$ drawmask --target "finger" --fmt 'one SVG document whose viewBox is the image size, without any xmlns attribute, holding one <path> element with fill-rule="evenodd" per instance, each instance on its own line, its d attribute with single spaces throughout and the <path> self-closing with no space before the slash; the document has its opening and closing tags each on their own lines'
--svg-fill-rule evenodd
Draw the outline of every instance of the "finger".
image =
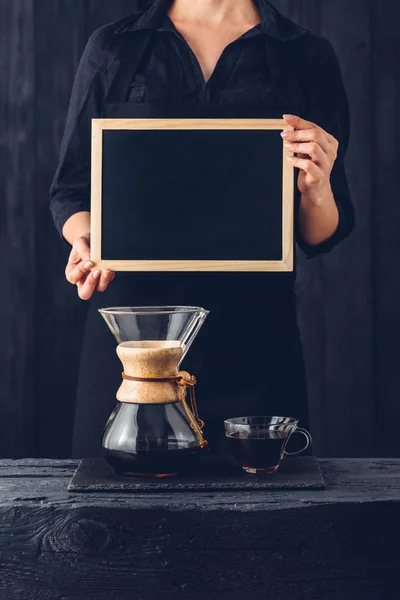
<svg viewBox="0 0 400 600">
<path fill-rule="evenodd" d="M 114 281 L 116 274 L 114 271 L 109 272 L 111 273 L 109 281 L 108 280 L 108 285 L 113 281 Z"/>
<path fill-rule="evenodd" d="M 83 278 L 87 275 L 90 270 L 95 265 L 90 261 L 81 261 L 78 265 L 74 266 L 74 264 L 69 262 L 67 265 L 65 274 L 68 281 L 72 284 L 76 284 Z"/>
<path fill-rule="evenodd" d="M 289 144 L 285 143 L 285 147 L 287 147 L 290 152 L 297 153 L 310 156 L 313 161 L 322 166 L 327 167 L 329 166 L 329 157 L 324 151 L 318 143 L 314 142 L 305 143 L 301 143 Z M 300 158 L 304 158 L 304 156 L 300 156 Z"/>
<path fill-rule="evenodd" d="M 82 283 L 78 281 L 78 293 L 79 297 L 83 300 L 89 300 L 92 296 L 96 289 L 101 274 L 99 270 L 95 270 L 87 276 L 86 280 Z"/>
<path fill-rule="evenodd" d="M 283 119 L 291 126 L 297 129 L 305 129 L 318 128 L 318 125 L 310 121 L 303 119 L 296 115 L 283 114 Z"/>
<path fill-rule="evenodd" d="M 309 129 L 305 130 L 289 131 L 284 133 L 286 134 L 281 134 L 286 143 L 313 142 L 318 144 L 323 150 L 326 154 L 330 154 L 332 152 L 332 148 L 330 143 L 326 135 L 321 130 L 317 129 Z"/>
<path fill-rule="evenodd" d="M 332 144 L 337 151 L 339 144 L 335 137 L 329 133 L 321 127 L 315 123 L 301 118 L 301 117 L 294 115 L 283 115 L 283 117 L 288 124 L 296 129 L 302 130 L 303 129 L 316 129 L 320 131 L 327 139 L 329 144 Z"/>
<path fill-rule="evenodd" d="M 339 142 L 338 141 L 334 136 L 323 130 L 322 130 L 326 135 L 328 139 L 328 140 L 335 150 L 337 151 L 339 146 Z"/>
<path fill-rule="evenodd" d="M 109 287 L 108 286 L 115 278 L 115 272 L 111 271 L 110 270 L 110 275 L 107 282 L 107 286 L 105 287 Z"/>
<path fill-rule="evenodd" d="M 107 270 L 103 271 L 102 270 L 101 276 L 98 281 L 96 289 L 99 292 L 104 292 L 107 288 L 108 284 L 112 281 L 112 275 L 111 271 Z"/>
<path fill-rule="evenodd" d="M 321 170 L 312 160 L 294 157 L 288 157 L 288 160 L 296 167 L 302 170 L 312 177 L 315 181 L 315 182 L 319 181 L 323 179 L 323 174 Z"/>
<path fill-rule="evenodd" d="M 82 260 L 86 262 L 90 260 L 90 249 L 89 242 L 87 238 L 83 236 L 80 237 L 74 240 L 73 245 L 73 249 L 78 253 Z"/>
<path fill-rule="evenodd" d="M 67 268 L 70 270 L 79 264 L 82 260 L 80 256 L 77 251 L 72 248 L 68 260 Z"/>
</svg>

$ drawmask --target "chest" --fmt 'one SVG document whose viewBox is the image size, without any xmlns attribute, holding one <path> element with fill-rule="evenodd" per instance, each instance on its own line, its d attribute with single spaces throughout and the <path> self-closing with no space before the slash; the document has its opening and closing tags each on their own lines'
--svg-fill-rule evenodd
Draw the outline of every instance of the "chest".
<svg viewBox="0 0 400 600">
<path fill-rule="evenodd" d="M 161 102 L 184 103 L 215 103 L 244 104 L 252 103 L 265 104 L 270 93 L 270 81 L 264 36 L 254 34 L 244 39 L 241 35 L 242 29 L 225 31 L 222 36 L 209 32 L 204 39 L 188 27 L 183 30 L 155 32 L 152 36 L 148 49 L 140 63 L 137 72 L 132 76 L 132 70 L 127 66 L 127 70 L 131 83 L 130 92 L 128 96 L 130 102 L 157 103 Z"/>
<path fill-rule="evenodd" d="M 120 70 L 122 86 L 118 85 L 118 97 L 124 97 L 131 106 L 139 104 L 158 105 L 177 105 L 204 104 L 238 106 L 279 107 L 279 118 L 284 106 L 287 112 L 295 112 L 295 104 L 300 92 L 297 77 L 288 76 L 275 53 L 268 50 L 271 44 L 258 28 L 247 29 L 243 34 L 244 27 L 237 29 L 229 28 L 220 34 L 209 32 L 204 37 L 189 27 L 173 30 L 167 23 L 162 30 L 151 32 L 147 44 L 137 43 L 133 37 L 129 44 L 129 53 L 125 52 Z M 264 110 L 259 117 L 272 116 Z"/>
<path fill-rule="evenodd" d="M 175 27 L 192 52 L 201 70 L 205 82 L 209 81 L 225 51 L 233 44 L 241 38 L 252 26 L 245 24 L 239 25 L 230 25 L 218 30 L 198 26 L 194 27 L 191 24 L 174 22 Z"/>
</svg>

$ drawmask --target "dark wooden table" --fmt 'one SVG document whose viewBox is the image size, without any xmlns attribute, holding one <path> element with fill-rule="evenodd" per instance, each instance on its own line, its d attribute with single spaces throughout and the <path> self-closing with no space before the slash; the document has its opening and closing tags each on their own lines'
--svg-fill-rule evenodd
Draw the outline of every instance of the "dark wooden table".
<svg viewBox="0 0 400 600">
<path fill-rule="evenodd" d="M 78 462 L 46 460 L 0 461 L 0 599 L 5 600 L 160 600 L 168 599 L 239 600 L 400 600 L 400 460 L 348 459 L 320 460 L 328 488 L 324 491 L 292 491 L 149 494 L 71 494 L 66 487 Z"/>
</svg>

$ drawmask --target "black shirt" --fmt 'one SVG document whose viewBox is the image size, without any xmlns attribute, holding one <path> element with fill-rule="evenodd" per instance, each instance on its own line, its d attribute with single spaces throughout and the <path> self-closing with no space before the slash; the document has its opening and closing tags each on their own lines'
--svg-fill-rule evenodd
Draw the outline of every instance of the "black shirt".
<svg viewBox="0 0 400 600">
<path fill-rule="evenodd" d="M 255 0 L 262 21 L 226 47 L 207 84 L 195 55 L 167 15 L 167 9 L 173 0 L 157 0 L 145 11 L 100 28 L 90 38 L 81 60 L 73 88 L 61 150 L 60 161 L 51 189 L 51 211 L 55 225 L 61 236 L 64 223 L 76 212 L 90 210 L 90 163 L 91 119 L 101 117 L 109 89 L 118 71 L 121 59 L 118 42 L 125 35 L 134 35 L 139 29 L 150 28 L 153 32 L 150 45 L 133 77 L 126 100 L 133 103 L 144 102 L 247 104 L 267 105 L 271 92 L 271 73 L 269 66 L 275 57 L 268 54 L 265 36 L 284 46 L 293 65 L 292 73 L 302 93 L 303 112 L 299 115 L 318 124 L 339 140 L 339 154 L 331 175 L 331 183 L 339 213 L 339 227 L 331 238 L 316 246 L 311 246 L 304 242 L 298 232 L 296 236 L 299 245 L 308 257 L 327 252 L 354 229 L 354 213 L 347 182 L 344 160 L 349 140 L 349 108 L 338 59 L 330 42 L 323 37 L 303 29 L 281 15 L 265 0 Z M 296 193 L 299 202 L 299 192 L 296 184 Z"/>
</svg>

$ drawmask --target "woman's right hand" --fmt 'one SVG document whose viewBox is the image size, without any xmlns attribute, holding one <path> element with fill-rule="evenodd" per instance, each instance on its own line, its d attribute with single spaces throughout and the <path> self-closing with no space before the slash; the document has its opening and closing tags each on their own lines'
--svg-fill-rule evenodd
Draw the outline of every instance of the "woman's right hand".
<svg viewBox="0 0 400 600">
<path fill-rule="evenodd" d="M 97 269 L 93 270 L 94 264 L 90 260 L 90 234 L 79 236 L 74 241 L 65 272 L 67 280 L 72 284 L 77 286 L 79 297 L 83 300 L 89 300 L 95 291 L 104 292 L 107 288 L 109 284 L 115 277 L 115 272 L 108 270 L 101 271 Z"/>
</svg>

